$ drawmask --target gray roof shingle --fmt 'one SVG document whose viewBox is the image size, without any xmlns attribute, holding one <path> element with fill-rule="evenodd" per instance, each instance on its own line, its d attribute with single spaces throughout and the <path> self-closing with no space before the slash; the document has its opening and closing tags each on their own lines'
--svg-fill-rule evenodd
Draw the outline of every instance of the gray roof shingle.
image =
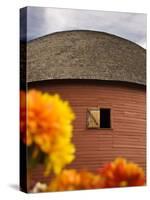
<svg viewBox="0 0 150 200">
<path fill-rule="evenodd" d="M 114 35 L 102 32 L 81 30 L 76 30 L 74 31 L 69 31 L 59 32 L 51 34 L 45 36 L 34 40 L 27 43 L 27 81 L 29 82 L 45 80 L 56 79 L 85 79 L 104 80 L 119 81 L 142 84 L 142 85 L 146 85 L 146 50 L 136 44 L 132 42 Z"/>
</svg>

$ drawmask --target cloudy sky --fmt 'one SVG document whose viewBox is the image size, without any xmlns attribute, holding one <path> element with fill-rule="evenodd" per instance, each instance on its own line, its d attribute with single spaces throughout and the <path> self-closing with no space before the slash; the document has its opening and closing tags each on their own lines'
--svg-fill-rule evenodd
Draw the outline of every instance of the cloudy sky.
<svg viewBox="0 0 150 200">
<path fill-rule="evenodd" d="M 101 31 L 117 35 L 121 37 L 125 38 L 134 42 L 145 48 L 146 48 L 146 14 L 138 13 L 128 13 L 116 12 L 100 11 L 80 10 L 68 9 L 48 8 L 32 7 L 28 7 L 27 12 L 27 41 L 49 34 L 55 32 L 67 30 L 80 30 L 78 29 L 87 30 L 92 30 Z M 24 36 L 23 29 L 24 23 L 22 23 L 21 30 L 21 39 L 23 40 Z M 21 15 L 22 22 L 24 22 L 24 11 Z"/>
</svg>

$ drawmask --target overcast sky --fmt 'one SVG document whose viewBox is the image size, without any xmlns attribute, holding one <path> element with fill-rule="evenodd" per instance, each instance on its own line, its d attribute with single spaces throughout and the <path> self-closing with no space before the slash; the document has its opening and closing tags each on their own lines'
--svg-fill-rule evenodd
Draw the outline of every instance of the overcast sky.
<svg viewBox="0 0 150 200">
<path fill-rule="evenodd" d="M 134 42 L 145 48 L 146 48 L 146 14 L 136 13 L 129 13 L 101 11 L 80 10 L 68 9 L 48 8 L 32 7 L 28 7 L 27 14 L 27 40 L 30 40 L 55 32 L 67 30 L 80 30 L 78 29 L 87 30 L 92 30 L 101 31 L 117 35 L 121 37 L 125 38 Z M 21 30 L 21 39 L 23 39 L 23 33 Z M 21 19 L 25 18 L 24 17 L 24 13 L 22 13 Z M 24 25 L 22 22 L 22 28 Z"/>
</svg>

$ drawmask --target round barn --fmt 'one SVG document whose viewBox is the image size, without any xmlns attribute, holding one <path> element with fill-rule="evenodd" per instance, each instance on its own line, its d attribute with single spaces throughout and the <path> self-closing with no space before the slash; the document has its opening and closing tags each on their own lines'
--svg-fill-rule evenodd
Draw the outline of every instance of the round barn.
<svg viewBox="0 0 150 200">
<path fill-rule="evenodd" d="M 76 147 L 76 159 L 67 167 L 79 169 L 85 168 L 93 170 L 97 168 L 119 156 L 122 156 L 137 163 L 145 169 L 146 165 L 146 50 L 132 42 L 114 35 L 101 32 L 81 30 L 67 31 L 50 34 L 27 43 L 27 80 L 29 89 L 33 88 L 48 92 L 52 94 L 57 93 L 65 100 L 69 102 L 76 116 L 76 120 L 74 122 L 73 141 Z M 33 177 L 38 180 L 41 173 L 41 167 L 33 173 Z"/>
</svg>

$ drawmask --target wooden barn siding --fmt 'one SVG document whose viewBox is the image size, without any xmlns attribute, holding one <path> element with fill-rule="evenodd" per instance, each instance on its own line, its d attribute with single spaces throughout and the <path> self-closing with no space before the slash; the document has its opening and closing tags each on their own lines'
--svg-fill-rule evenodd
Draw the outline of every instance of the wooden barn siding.
<svg viewBox="0 0 150 200">
<path fill-rule="evenodd" d="M 146 95 L 144 87 L 132 84 L 113 84 L 106 84 L 102 82 L 89 82 L 85 83 L 75 82 L 57 83 L 49 81 L 38 83 L 30 83 L 29 88 L 39 89 L 43 91 L 50 92 L 51 94 L 56 93 L 60 94 L 63 99 L 69 101 L 76 115 L 76 119 L 74 122 L 73 141 L 76 147 L 76 158 L 72 164 L 66 168 L 74 168 L 79 169 L 83 168 L 93 170 L 114 159 L 119 156 L 122 156 L 128 159 L 137 163 L 146 170 Z M 111 112 L 112 129 L 87 129 L 86 124 L 87 109 L 91 107 L 107 107 L 111 108 Z M 34 171 L 33 176 L 38 181 L 41 176 L 41 168 Z"/>
</svg>

